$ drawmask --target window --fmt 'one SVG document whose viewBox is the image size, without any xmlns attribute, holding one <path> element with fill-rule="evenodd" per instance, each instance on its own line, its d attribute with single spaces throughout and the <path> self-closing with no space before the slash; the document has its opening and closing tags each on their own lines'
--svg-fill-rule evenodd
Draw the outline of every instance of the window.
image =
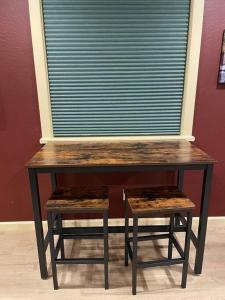
<svg viewBox="0 0 225 300">
<path fill-rule="evenodd" d="M 29 0 L 34 55 L 42 130 L 42 143 L 51 140 L 64 140 L 102 138 L 122 138 L 126 137 L 135 138 L 186 138 L 193 141 L 192 128 L 202 25 L 204 0 L 167 0 L 115 0 L 111 1 L 99 0 L 49 0 L 35 1 Z"/>
</svg>

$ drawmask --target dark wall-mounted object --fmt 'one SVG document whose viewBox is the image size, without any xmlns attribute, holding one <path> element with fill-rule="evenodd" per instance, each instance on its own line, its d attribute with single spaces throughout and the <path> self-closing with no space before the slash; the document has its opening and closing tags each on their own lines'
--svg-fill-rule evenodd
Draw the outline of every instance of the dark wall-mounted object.
<svg viewBox="0 0 225 300">
<path fill-rule="evenodd" d="M 218 80 L 218 84 L 222 84 L 225 85 L 225 29 L 223 33 L 222 47 L 220 63 L 219 73 Z"/>
</svg>

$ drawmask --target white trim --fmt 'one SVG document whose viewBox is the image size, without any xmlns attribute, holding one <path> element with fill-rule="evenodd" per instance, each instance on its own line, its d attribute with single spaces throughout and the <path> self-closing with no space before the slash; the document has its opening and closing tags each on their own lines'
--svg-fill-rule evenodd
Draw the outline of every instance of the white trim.
<svg viewBox="0 0 225 300">
<path fill-rule="evenodd" d="M 190 141 L 194 141 L 192 134 L 194 112 L 199 62 L 200 51 L 202 30 L 204 9 L 204 0 L 191 0 L 190 18 L 188 42 L 187 57 L 183 101 L 181 124 L 181 134 L 174 136 L 142 136 L 105 137 L 85 137 L 63 138 L 55 138 L 53 135 L 51 109 L 47 65 L 43 21 L 42 7 L 41 0 L 29 0 L 29 6 L 31 29 L 33 48 L 35 68 L 37 86 L 42 134 L 41 143 L 45 143 L 51 141 L 59 141 L 63 142 L 95 140 L 99 141 L 114 140 L 151 140 L 155 139 L 164 140 L 185 139 Z"/>
<path fill-rule="evenodd" d="M 189 30 L 188 41 L 188 45 L 185 76 L 184 90 L 182 111 L 181 126 L 181 135 L 192 135 L 192 132 L 194 113 L 197 84 L 199 63 L 201 43 L 202 32 L 204 9 L 204 0 L 191 0 L 190 17 Z"/>
<path fill-rule="evenodd" d="M 42 7 L 41 0 L 29 0 L 29 6 L 30 20 L 31 32 L 33 48 L 33 52 L 35 68 L 36 80 L 38 96 L 40 117 L 42 134 L 42 137 L 48 138 L 52 138 L 53 136 L 52 120 L 51 111 L 50 97 L 48 76 L 47 65 L 45 42 L 44 34 L 43 19 Z"/>
<path fill-rule="evenodd" d="M 102 226 L 102 219 L 84 219 L 80 220 L 64 220 L 64 226 L 74 226 L 78 227 L 80 226 L 84 227 L 93 226 Z M 0 222 L 0 231 L 7 229 L 13 229 L 22 227 L 25 228 L 30 228 L 34 229 L 34 221 L 17 221 L 13 222 Z M 140 217 L 139 225 L 163 225 L 168 224 L 169 220 L 168 218 L 149 218 L 141 219 Z M 109 219 L 109 226 L 123 226 L 124 224 L 124 219 L 122 218 L 118 218 L 116 219 Z M 210 217 L 208 218 L 208 222 L 214 222 L 218 221 L 225 222 L 225 216 L 220 216 L 216 217 Z M 193 224 L 198 224 L 199 218 L 200 217 L 194 217 L 193 220 Z M 44 229 L 47 229 L 47 221 L 43 221 L 42 224 L 43 222 Z M 132 221 L 131 218 L 130 221 Z"/>
<path fill-rule="evenodd" d="M 70 137 L 63 138 L 63 137 L 42 138 L 41 138 L 39 143 L 44 144 L 48 142 L 76 142 L 81 141 L 79 142 L 92 141 L 100 142 L 115 141 L 128 141 L 143 140 L 141 141 L 147 140 L 151 141 L 152 140 L 156 141 L 156 140 L 160 141 L 161 140 L 165 141 L 166 140 L 182 140 L 193 141 L 195 140 L 194 136 L 131 136 L 127 137 L 125 136 L 122 136 L 118 137 Z"/>
</svg>

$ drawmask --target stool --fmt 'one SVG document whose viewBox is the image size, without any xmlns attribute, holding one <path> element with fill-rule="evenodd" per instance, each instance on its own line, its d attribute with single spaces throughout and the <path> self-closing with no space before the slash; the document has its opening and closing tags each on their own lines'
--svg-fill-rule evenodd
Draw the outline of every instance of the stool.
<svg viewBox="0 0 225 300">
<path fill-rule="evenodd" d="M 46 207 L 47 211 L 48 227 L 50 246 L 51 260 L 53 280 L 54 289 L 58 289 L 57 271 L 56 264 L 104 264 L 105 289 L 108 289 L 108 210 L 109 206 L 108 191 L 107 187 L 95 188 L 79 187 L 81 188 L 70 187 L 65 188 L 57 188 L 53 193 L 47 203 Z M 62 225 L 58 226 L 59 222 L 57 222 L 58 231 L 54 229 L 54 225 L 55 215 L 60 221 L 62 218 L 62 214 L 72 214 L 75 213 L 99 213 L 103 215 L 103 233 L 77 234 L 68 234 L 64 232 Z M 64 247 L 64 239 L 83 239 L 81 238 L 90 239 L 104 239 L 104 258 L 65 258 Z M 55 233 L 59 235 L 58 241 L 55 246 L 54 237 Z M 61 258 L 58 258 L 60 250 L 61 254 Z"/>
<path fill-rule="evenodd" d="M 127 189 L 124 191 L 125 195 L 125 266 L 128 266 L 128 255 L 132 262 L 132 294 L 136 295 L 137 275 L 137 268 L 142 268 L 160 266 L 164 266 L 176 264 L 183 264 L 182 280 L 181 284 L 182 288 L 186 288 L 189 254 L 192 217 L 192 211 L 195 207 L 194 203 L 190 200 L 176 187 L 171 187 L 141 188 L 131 189 Z M 151 240 L 164 239 L 168 237 L 168 258 L 155 261 L 138 261 L 137 252 L 138 241 L 144 241 Z M 151 217 L 160 214 L 170 216 L 169 234 L 162 234 L 142 236 L 138 236 L 138 218 L 142 218 Z M 176 214 L 184 213 L 187 217 L 187 223 L 184 229 L 185 233 L 185 245 L 183 250 L 180 244 L 177 240 L 174 234 L 174 216 Z M 128 210 L 130 210 L 133 221 L 133 236 L 129 238 L 129 221 Z M 172 248 L 174 244 L 181 258 L 172 258 Z M 133 244 L 133 250 L 130 245 L 131 241 Z"/>
</svg>

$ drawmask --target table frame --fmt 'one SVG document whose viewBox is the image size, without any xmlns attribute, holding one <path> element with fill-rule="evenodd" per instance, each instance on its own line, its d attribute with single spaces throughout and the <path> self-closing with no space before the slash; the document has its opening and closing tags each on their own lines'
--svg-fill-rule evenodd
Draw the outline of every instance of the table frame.
<svg viewBox="0 0 225 300">
<path fill-rule="evenodd" d="M 195 274 L 201 274 L 202 272 L 205 243 L 208 215 L 209 199 L 211 186 L 213 167 L 213 163 L 201 164 L 203 163 L 185 164 L 184 165 L 172 164 L 166 165 L 162 163 L 161 165 L 148 165 L 140 166 L 136 165 L 126 166 L 108 166 L 86 167 L 42 167 L 38 168 L 34 167 L 28 167 L 29 177 L 31 190 L 35 229 L 41 279 L 47 279 L 48 277 L 46 256 L 46 252 L 49 242 L 48 232 L 44 237 L 42 222 L 42 218 L 40 200 L 38 178 L 38 174 L 45 173 L 51 174 L 52 189 L 53 189 L 57 186 L 56 175 L 60 173 L 74 173 L 107 172 L 133 172 L 172 171 L 178 171 L 177 186 L 182 190 L 183 186 L 184 174 L 185 170 L 204 170 L 203 179 L 201 200 L 199 224 L 197 237 L 192 230 L 191 235 L 191 239 L 196 249 L 195 266 L 194 268 Z M 65 228 L 63 233 L 80 233 L 99 232 L 103 228 L 93 227 L 80 227 L 78 228 Z M 169 225 L 153 225 L 151 226 L 140 226 L 139 231 L 142 232 L 164 232 L 169 230 Z M 176 220 L 175 232 L 184 231 L 184 225 L 187 220 L 182 217 Z M 109 226 L 109 233 L 119 233 L 125 230 L 124 226 Z M 132 232 L 132 226 L 128 229 Z M 57 229 L 55 229 L 55 233 L 57 233 Z"/>
</svg>

